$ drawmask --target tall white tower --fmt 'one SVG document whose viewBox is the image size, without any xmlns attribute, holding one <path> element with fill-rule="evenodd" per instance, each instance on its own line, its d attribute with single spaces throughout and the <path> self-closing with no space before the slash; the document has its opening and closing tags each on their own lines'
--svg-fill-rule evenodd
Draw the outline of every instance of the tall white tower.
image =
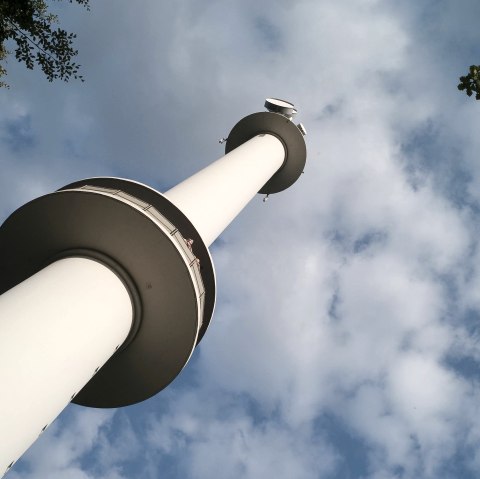
<svg viewBox="0 0 480 479">
<path fill-rule="evenodd" d="M 253 197 L 258 192 L 269 195 L 287 189 L 299 178 L 306 162 L 305 129 L 291 120 L 297 112 L 292 104 L 279 99 L 267 99 L 265 106 L 268 111 L 249 115 L 236 124 L 226 140 L 225 156 L 163 194 L 143 184 L 119 178 L 91 178 L 76 182 L 25 204 L 11 215 L 0 228 L 0 473 L 6 472 L 58 415 L 69 402 L 92 407 L 119 407 L 143 401 L 163 389 L 180 373 L 207 329 L 214 310 L 216 285 L 213 265 L 208 247 Z"/>
</svg>

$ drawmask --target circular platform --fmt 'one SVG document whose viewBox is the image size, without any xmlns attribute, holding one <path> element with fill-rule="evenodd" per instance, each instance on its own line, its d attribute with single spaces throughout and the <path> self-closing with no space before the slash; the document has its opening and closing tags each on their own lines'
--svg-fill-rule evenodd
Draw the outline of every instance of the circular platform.
<svg viewBox="0 0 480 479">
<path fill-rule="evenodd" d="M 304 169 L 306 161 L 306 146 L 304 138 L 298 127 L 291 121 L 280 113 L 268 112 L 260 112 L 249 115 L 238 122 L 231 131 L 228 137 L 226 144 L 225 152 L 228 153 L 247 141 L 260 134 L 269 133 L 279 138 L 284 145 L 286 153 L 284 164 L 280 168 L 264 186 L 260 189 L 259 193 L 264 194 L 271 194 L 280 192 L 291 186 L 300 176 Z"/>
<path fill-rule="evenodd" d="M 192 247 L 194 255 L 200 260 L 200 270 L 205 289 L 205 300 L 203 321 L 198 337 L 197 344 L 201 341 L 210 323 L 214 311 L 216 296 L 216 284 L 214 267 L 212 259 L 209 251 L 196 229 L 187 217 L 172 203 L 164 196 L 156 190 L 144 184 L 132 180 L 113 177 L 95 177 L 77 181 L 64 186 L 61 190 L 77 188 L 87 185 L 121 190 L 154 207 L 172 223 L 176 226 L 184 237 L 192 239 L 193 241 Z"/>
<path fill-rule="evenodd" d="M 109 194 L 86 190 L 66 190 L 43 196 L 28 203 L 13 213 L 0 228 L 0 294 L 34 274 L 69 250 L 80 250 L 82 256 L 88 256 L 88 251 L 98 252 L 112 259 L 112 265 L 119 263 L 136 286 L 141 302 L 142 316 L 140 326 L 135 336 L 125 349 L 114 354 L 74 399 L 74 403 L 96 407 L 118 407 L 137 403 L 154 395 L 169 384 L 180 372 L 190 357 L 197 341 L 201 318 L 200 295 L 189 258 L 166 228 L 161 228 L 153 210 L 146 212 L 127 198 L 113 197 Z"/>
</svg>

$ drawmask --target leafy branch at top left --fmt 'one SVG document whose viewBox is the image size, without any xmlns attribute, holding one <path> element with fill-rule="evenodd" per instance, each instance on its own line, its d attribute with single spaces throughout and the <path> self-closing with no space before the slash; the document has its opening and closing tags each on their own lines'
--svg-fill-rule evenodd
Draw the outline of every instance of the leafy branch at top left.
<svg viewBox="0 0 480 479">
<path fill-rule="evenodd" d="M 46 0 L 0 0 L 0 87 L 9 87 L 7 83 L 3 80 L 7 72 L 5 64 L 9 55 L 13 53 L 18 61 L 24 63 L 28 69 L 33 69 L 35 65 L 39 66 L 50 82 L 56 79 L 67 81 L 73 78 L 83 81 L 83 76 L 79 73 L 80 65 L 73 61 L 78 52 L 72 45 L 76 35 L 54 25 L 58 23 L 58 17 L 48 11 L 48 5 Z M 89 9 L 89 0 L 69 0 L 69 4 L 75 2 Z M 13 52 L 8 49 L 13 45 Z"/>
</svg>

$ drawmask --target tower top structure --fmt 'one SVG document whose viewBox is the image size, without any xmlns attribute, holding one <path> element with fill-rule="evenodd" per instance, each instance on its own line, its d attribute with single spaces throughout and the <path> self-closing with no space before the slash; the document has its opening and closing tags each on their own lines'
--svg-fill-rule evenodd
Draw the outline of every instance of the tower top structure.
<svg viewBox="0 0 480 479">
<path fill-rule="evenodd" d="M 227 154 L 242 144 L 258 135 L 267 134 L 274 136 L 282 142 L 285 152 L 283 164 L 258 192 L 262 194 L 273 194 L 285 190 L 296 182 L 304 170 L 307 154 L 305 140 L 306 131 L 302 124 L 295 125 L 292 118 L 297 114 L 297 110 L 291 102 L 274 98 L 267 98 L 264 106 L 269 111 L 254 113 L 244 118 L 235 125 L 228 136 L 225 150 Z"/>
</svg>

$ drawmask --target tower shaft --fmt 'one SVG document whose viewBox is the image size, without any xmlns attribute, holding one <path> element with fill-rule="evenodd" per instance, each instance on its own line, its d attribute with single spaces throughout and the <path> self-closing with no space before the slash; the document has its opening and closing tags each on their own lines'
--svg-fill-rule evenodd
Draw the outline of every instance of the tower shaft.
<svg viewBox="0 0 480 479">
<path fill-rule="evenodd" d="M 163 194 L 186 215 L 197 229 L 207 246 L 212 243 L 283 164 L 285 157 L 285 149 L 281 141 L 276 137 L 270 134 L 259 134 L 208 166 Z"/>
<path fill-rule="evenodd" d="M 251 114 L 238 122 L 228 136 L 225 156 L 163 194 L 145 185 L 129 180 L 105 177 L 80 180 L 31 201 L 13 212 L 0 228 L 0 379 L 2 387 L 0 398 L 0 474 L 8 469 L 57 416 L 69 402 L 91 407 L 119 407 L 137 403 L 153 396 L 171 383 L 187 363 L 206 330 L 214 311 L 216 284 L 213 263 L 208 247 L 257 193 L 272 194 L 285 190 L 301 176 L 306 161 L 305 128 L 290 121 L 297 110 L 289 102 L 268 98 L 264 105 L 270 111 Z"/>
<path fill-rule="evenodd" d="M 132 321 L 132 307 L 128 291 L 118 276 L 105 266 L 96 261 L 77 257 L 56 261 L 0 296 L 0 378 L 1 382 L 0 409 L 0 475 L 10 467 L 36 439 L 111 356 L 128 335 Z"/>
</svg>

